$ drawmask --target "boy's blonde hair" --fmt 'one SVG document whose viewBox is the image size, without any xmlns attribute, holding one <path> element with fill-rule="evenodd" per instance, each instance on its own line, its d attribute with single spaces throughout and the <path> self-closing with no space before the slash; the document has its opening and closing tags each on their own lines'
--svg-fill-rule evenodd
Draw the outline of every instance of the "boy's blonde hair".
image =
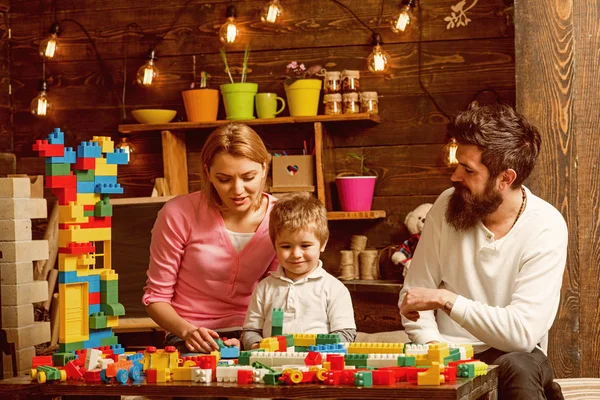
<svg viewBox="0 0 600 400">
<path fill-rule="evenodd" d="M 209 180 L 205 167 L 210 169 L 213 163 L 214 157 L 219 154 L 228 154 L 235 157 L 244 157 L 252 161 L 263 165 L 265 172 L 265 176 L 262 183 L 261 190 L 264 190 L 265 183 L 269 168 L 271 157 L 259 135 L 250 127 L 242 123 L 229 123 L 219 127 L 212 132 L 207 139 L 201 151 L 201 158 L 203 166 L 201 173 L 202 189 L 206 194 L 210 205 L 217 208 L 222 208 L 222 202 L 216 190 Z M 260 208 L 262 196 L 258 196 L 257 203 L 252 206 L 256 209 Z"/>
<path fill-rule="evenodd" d="M 322 246 L 327 242 L 329 235 L 327 211 L 324 205 L 315 197 L 311 193 L 305 192 L 296 192 L 280 198 L 274 205 L 270 214 L 269 231 L 270 237 L 274 245 L 278 234 L 285 230 L 293 232 L 300 230 L 309 230 L 313 232 Z"/>
</svg>

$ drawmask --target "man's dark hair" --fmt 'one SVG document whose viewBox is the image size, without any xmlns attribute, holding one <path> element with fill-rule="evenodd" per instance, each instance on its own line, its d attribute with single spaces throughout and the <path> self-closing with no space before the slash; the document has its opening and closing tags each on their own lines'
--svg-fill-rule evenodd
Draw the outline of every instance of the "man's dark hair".
<svg viewBox="0 0 600 400">
<path fill-rule="evenodd" d="M 482 152 L 482 162 L 488 169 L 490 173 L 490 178 L 496 178 L 505 170 L 512 169 L 516 172 L 517 176 L 511 187 L 518 188 L 530 174 L 535 165 L 541 144 L 541 138 L 538 129 L 529 123 L 508 104 L 497 104 L 481 106 L 476 102 L 472 102 L 467 110 L 460 113 L 448 124 L 448 135 L 455 138 L 459 144 L 468 144 L 477 146 Z"/>
</svg>

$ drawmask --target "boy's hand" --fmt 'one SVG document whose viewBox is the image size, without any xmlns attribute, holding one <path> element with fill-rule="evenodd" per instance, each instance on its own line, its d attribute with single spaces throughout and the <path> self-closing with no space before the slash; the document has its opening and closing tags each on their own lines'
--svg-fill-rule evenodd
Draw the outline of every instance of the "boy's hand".
<svg viewBox="0 0 600 400">
<path fill-rule="evenodd" d="M 193 330 L 187 333 L 184 338 L 186 346 L 190 351 L 194 352 L 198 352 L 209 353 L 212 351 L 218 351 L 219 347 L 214 339 L 219 338 L 218 333 L 212 330 L 205 328 L 198 328 L 195 330 Z"/>
<path fill-rule="evenodd" d="M 239 340 L 234 338 L 230 339 L 228 339 L 223 342 L 226 346 L 230 347 L 234 346 L 238 348 L 241 348 L 241 345 Z"/>
<path fill-rule="evenodd" d="M 260 345 L 257 341 L 257 343 L 252 344 L 250 348 L 251 349 L 255 349 L 259 348 L 259 344 Z"/>
</svg>

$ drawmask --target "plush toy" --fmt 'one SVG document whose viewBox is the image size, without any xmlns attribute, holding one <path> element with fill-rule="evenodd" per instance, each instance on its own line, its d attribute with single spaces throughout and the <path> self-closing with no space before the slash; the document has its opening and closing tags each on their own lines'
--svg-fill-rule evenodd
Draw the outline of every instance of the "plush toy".
<svg viewBox="0 0 600 400">
<path fill-rule="evenodd" d="M 401 266 L 403 269 L 403 276 L 405 276 L 410 266 L 410 263 L 424 227 L 426 216 L 433 205 L 429 203 L 425 203 L 420 205 L 415 209 L 407 214 L 404 223 L 411 235 L 407 240 L 403 242 L 392 256 L 391 261 L 397 266 Z"/>
</svg>

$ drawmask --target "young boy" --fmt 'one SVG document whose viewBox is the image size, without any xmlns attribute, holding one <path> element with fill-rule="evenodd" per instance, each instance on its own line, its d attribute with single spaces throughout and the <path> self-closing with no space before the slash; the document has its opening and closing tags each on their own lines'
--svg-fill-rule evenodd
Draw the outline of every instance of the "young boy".
<svg viewBox="0 0 600 400">
<path fill-rule="evenodd" d="M 258 284 L 253 293 L 246 315 L 241 340 L 245 349 L 256 348 L 263 337 L 271 337 L 272 315 L 273 308 L 280 308 L 284 310 L 283 333 L 338 333 L 342 341 L 352 342 L 356 335 L 356 329 L 351 298 L 348 289 L 337 279 L 325 271 L 319 258 L 320 252 L 324 251 L 329 235 L 327 213 L 322 203 L 308 192 L 297 192 L 281 198 L 275 204 L 270 215 L 269 234 L 274 245 L 279 263 L 278 268 Z"/>
</svg>

